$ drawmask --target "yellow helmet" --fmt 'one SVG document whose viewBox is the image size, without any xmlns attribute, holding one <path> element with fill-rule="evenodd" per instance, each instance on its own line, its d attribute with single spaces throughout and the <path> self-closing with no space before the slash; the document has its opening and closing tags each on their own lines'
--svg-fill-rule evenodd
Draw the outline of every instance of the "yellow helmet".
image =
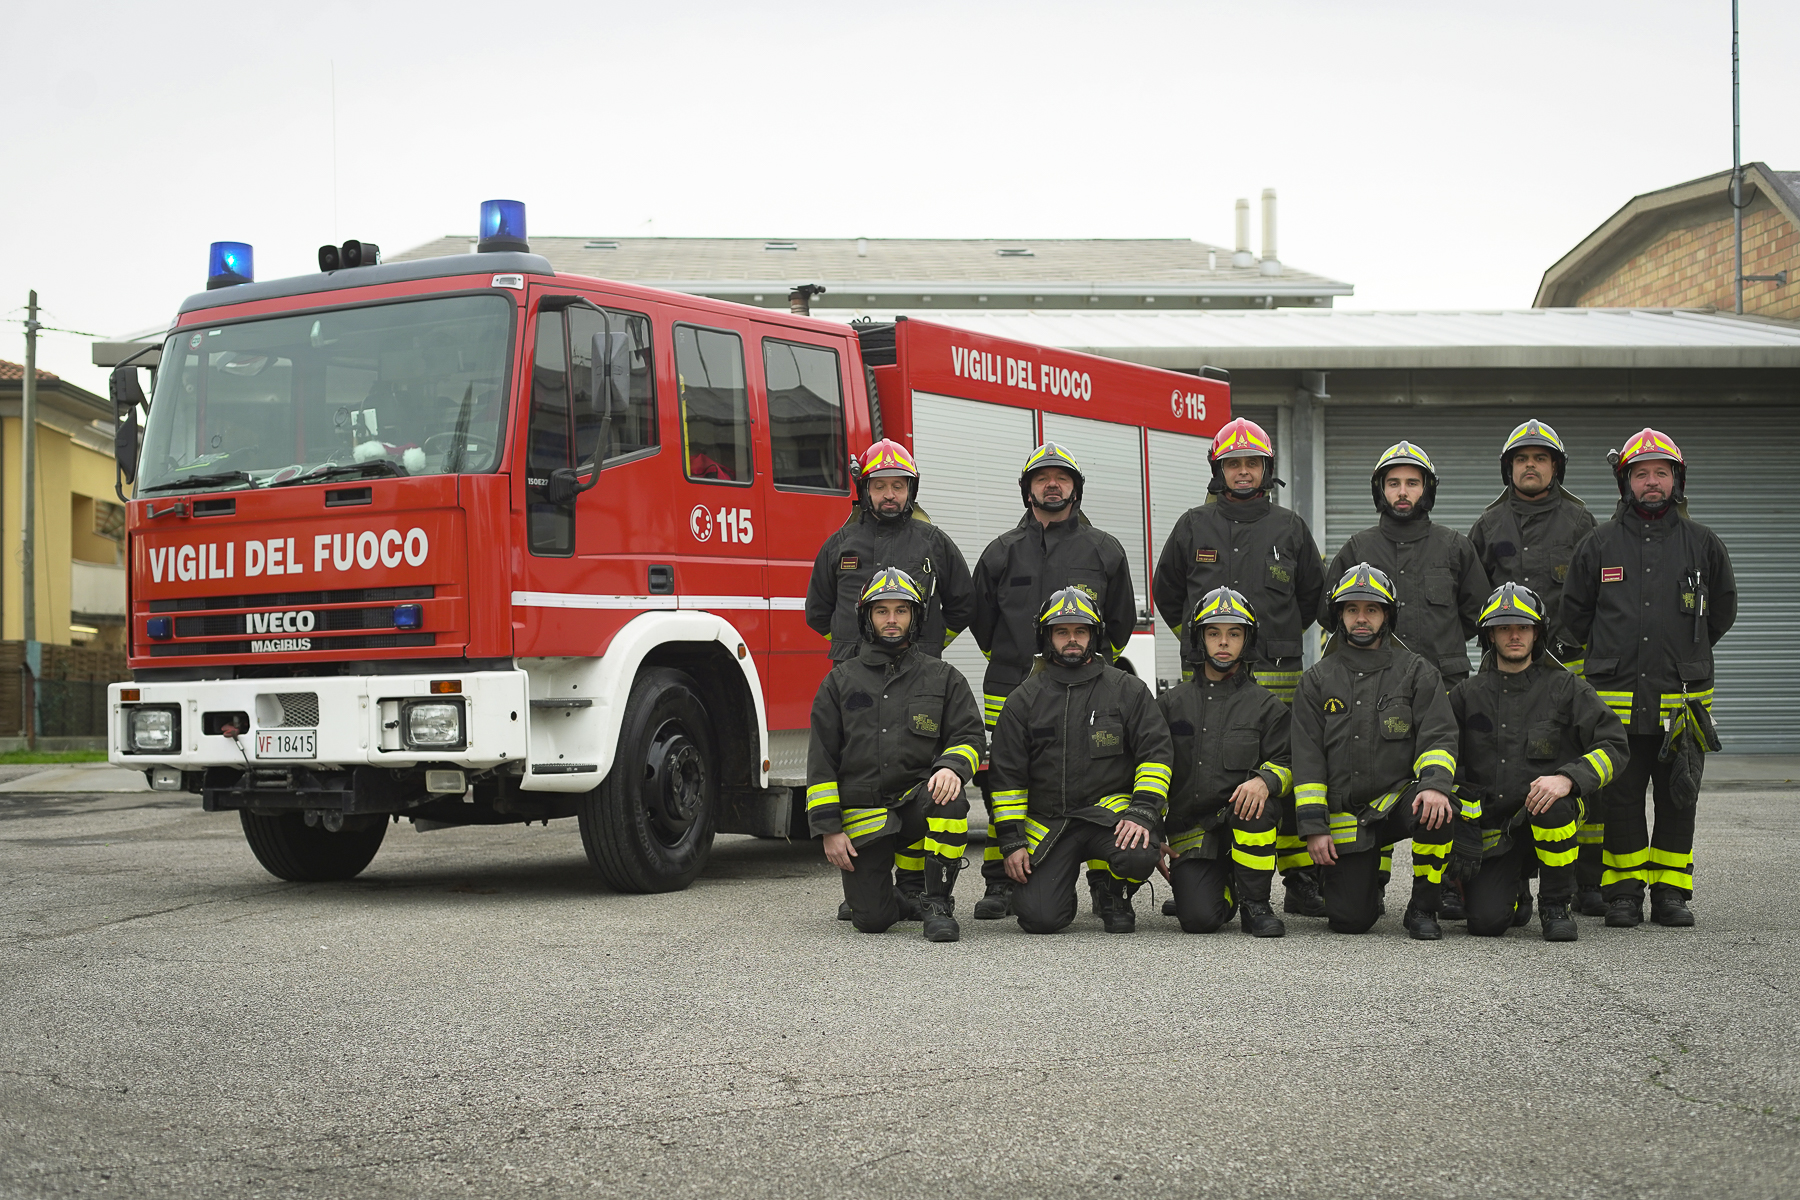
<svg viewBox="0 0 1800 1200">
<path fill-rule="evenodd" d="M 1054 657 L 1050 645 L 1050 631 L 1052 626 L 1062 624 L 1086 624 L 1092 628 L 1087 654 L 1080 660 L 1084 663 L 1092 659 L 1101 640 L 1104 623 L 1094 600 L 1087 592 L 1075 585 L 1056 590 L 1047 600 L 1038 617 L 1036 640 L 1038 651 L 1048 660 Z"/>
<path fill-rule="evenodd" d="M 912 604 L 913 616 L 906 635 L 900 643 L 904 645 L 916 640 L 925 614 L 925 597 L 911 576 L 905 571 L 890 567 L 876 572 L 858 599 L 858 625 L 863 641 L 880 642 L 874 630 L 869 609 L 878 600 L 901 600 Z"/>
<path fill-rule="evenodd" d="M 1078 505 L 1081 501 L 1085 478 L 1081 470 L 1070 452 L 1054 442 L 1047 442 L 1035 449 L 1029 457 L 1020 472 L 1019 482 L 1023 503 L 1027 509 L 1032 507 L 1030 488 L 1031 477 L 1036 471 L 1052 467 L 1060 468 L 1069 472 L 1074 477 L 1074 494 L 1070 502 Z"/>
<path fill-rule="evenodd" d="M 1204 657 L 1204 626 L 1216 624 L 1236 624 L 1245 626 L 1244 654 L 1248 654 L 1255 641 L 1257 624 L 1253 608 L 1245 595 L 1228 587 L 1220 587 L 1207 592 L 1197 604 L 1188 624 L 1187 640 L 1194 658 Z"/>
<path fill-rule="evenodd" d="M 1371 478 L 1372 494 L 1377 512 L 1387 512 L 1387 507 L 1384 492 L 1384 481 L 1387 471 L 1394 466 L 1410 464 L 1420 467 L 1425 483 L 1424 493 L 1416 506 L 1416 514 L 1422 516 L 1429 513 L 1434 504 L 1438 481 L 1434 465 L 1425 451 L 1408 441 L 1402 440 L 1386 450 L 1379 459 Z"/>
</svg>

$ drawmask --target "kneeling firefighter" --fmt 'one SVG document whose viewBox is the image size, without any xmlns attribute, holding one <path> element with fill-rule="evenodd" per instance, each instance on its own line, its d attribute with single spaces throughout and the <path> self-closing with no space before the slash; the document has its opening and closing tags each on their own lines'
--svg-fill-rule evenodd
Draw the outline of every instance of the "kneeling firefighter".
<svg viewBox="0 0 1800 1200">
<path fill-rule="evenodd" d="M 919 652 L 913 644 L 925 610 L 925 597 L 907 572 L 891 568 L 876 573 L 858 602 L 861 646 L 856 656 L 838 663 L 823 680 L 812 707 L 808 768 L 807 809 L 811 831 L 823 837 L 826 858 L 840 870 L 853 924 L 863 932 L 880 933 L 901 919 L 923 919 L 926 940 L 955 942 L 961 933 L 953 914 L 952 892 L 966 842 L 968 803 L 963 792 L 979 764 L 985 739 L 980 710 L 964 677 L 942 660 Z M 923 895 L 901 892 L 894 880 L 895 866 L 923 872 Z"/>
<path fill-rule="evenodd" d="M 1085 862 L 1104 863 L 1104 875 L 1093 885 L 1105 930 L 1125 934 L 1136 929 L 1131 897 L 1159 862 L 1160 812 L 1167 801 L 1172 770 L 1172 747 L 1168 727 L 1143 681 L 1107 662 L 1100 611 L 1080 587 L 1067 587 L 1053 593 L 1038 616 L 1039 666 L 1006 697 L 995 726 L 990 757 L 991 823 L 1009 876 L 1018 886 L 1011 899 L 1020 927 L 1030 933 L 1056 933 L 1070 924 L 1077 913 L 1076 880 Z"/>
<path fill-rule="evenodd" d="M 1291 790 L 1288 707 L 1251 675 L 1258 624 L 1247 597 L 1225 586 L 1203 595 L 1186 624 L 1186 657 L 1200 666 L 1193 678 L 1165 692 L 1157 701 L 1173 739 L 1174 761 L 1162 871 L 1171 884 L 1173 909 L 1186 933 L 1212 933 L 1239 911 L 1243 930 L 1255 937 L 1283 937 L 1286 924 L 1270 908 L 1270 889 L 1276 861 L 1276 825 L 1281 798 Z"/>
</svg>

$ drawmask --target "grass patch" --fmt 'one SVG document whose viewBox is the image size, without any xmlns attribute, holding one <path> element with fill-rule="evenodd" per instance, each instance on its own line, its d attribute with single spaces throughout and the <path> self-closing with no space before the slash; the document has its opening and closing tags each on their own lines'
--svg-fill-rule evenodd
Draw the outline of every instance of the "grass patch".
<svg viewBox="0 0 1800 1200">
<path fill-rule="evenodd" d="M 78 763 L 107 761 L 107 753 L 101 750 L 44 751 L 16 750 L 0 752 L 0 765 Z"/>
</svg>

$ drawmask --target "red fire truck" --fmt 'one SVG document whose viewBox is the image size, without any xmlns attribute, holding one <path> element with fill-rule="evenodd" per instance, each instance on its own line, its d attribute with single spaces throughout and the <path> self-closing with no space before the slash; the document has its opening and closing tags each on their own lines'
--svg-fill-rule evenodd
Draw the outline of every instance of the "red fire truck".
<svg viewBox="0 0 1800 1200">
<path fill-rule="evenodd" d="M 854 504 L 851 457 L 883 434 L 911 445 L 925 472 L 921 502 L 973 558 L 1021 516 L 1016 471 L 1031 447 L 1046 437 L 1070 446 L 1088 472 L 1087 511 L 1131 553 L 1144 617 L 1127 665 L 1153 676 L 1147 585 L 1154 507 L 1178 513 L 1204 494 L 1206 438 L 1230 417 L 1227 383 L 910 321 L 861 327 L 566 274 L 528 251 L 521 204 L 488 202 L 477 253 L 382 265 L 374 246 L 324 247 L 319 274 L 256 283 L 245 245 L 218 243 L 208 290 L 186 300 L 160 350 L 114 371 L 120 473 L 130 484 L 130 681 L 110 688 L 110 760 L 145 771 L 153 789 L 197 793 L 207 811 L 238 810 L 249 846 L 268 871 L 287 880 L 347 879 L 364 869 L 401 816 L 420 828 L 578 818 L 586 853 L 607 884 L 626 891 L 684 888 L 704 866 L 716 832 L 798 835 L 809 703 L 829 664 L 822 639 L 803 623 L 803 599 L 816 550 Z M 948 653 L 980 689 L 980 657 L 964 636 Z M 155 361 L 154 389 L 147 404 L 136 372 Z"/>
</svg>

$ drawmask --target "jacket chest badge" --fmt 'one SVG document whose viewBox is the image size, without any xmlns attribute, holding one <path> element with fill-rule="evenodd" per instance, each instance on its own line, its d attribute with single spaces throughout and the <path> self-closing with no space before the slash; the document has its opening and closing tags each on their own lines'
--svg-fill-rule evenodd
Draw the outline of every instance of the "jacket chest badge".
<svg viewBox="0 0 1800 1200">
<path fill-rule="evenodd" d="M 1336 714 L 1346 711 L 1346 705 L 1341 699 L 1334 697 L 1326 699 L 1323 704 L 1323 711 L 1328 714 Z"/>
<path fill-rule="evenodd" d="M 1404 718 L 1396 716 L 1390 716 L 1383 721 L 1385 732 L 1398 736 L 1403 736 L 1411 731 L 1412 725 L 1410 721 Z"/>
<path fill-rule="evenodd" d="M 1095 729 L 1092 733 L 1092 744 L 1096 749 L 1118 747 L 1121 743 L 1120 735 L 1109 730 Z"/>
<path fill-rule="evenodd" d="M 1281 583 L 1291 582 L 1291 575 L 1287 568 L 1282 564 L 1270 562 L 1268 566 L 1268 573 L 1271 580 Z"/>
<path fill-rule="evenodd" d="M 1211 548 L 1196 548 L 1195 555 L 1196 562 L 1203 563 L 1216 563 L 1218 560 L 1218 550 Z"/>
<path fill-rule="evenodd" d="M 916 732 L 936 735 L 939 731 L 939 724 L 927 714 L 920 713 L 912 715 L 911 720 L 912 727 Z"/>
<path fill-rule="evenodd" d="M 1091 600 L 1098 604 L 1099 600 L 1097 591 L 1093 586 L 1083 583 L 1076 583 L 1072 585 L 1082 592 Z"/>
<path fill-rule="evenodd" d="M 1601 583 L 1614 583 L 1623 582 L 1625 577 L 1624 567 L 1602 567 L 1600 577 Z"/>
<path fill-rule="evenodd" d="M 1553 578 L 1559 583 L 1565 582 L 1568 574 L 1568 564 L 1557 564 L 1552 571 Z"/>
<path fill-rule="evenodd" d="M 854 554 L 846 554 L 840 559 L 839 569 L 843 571 L 853 571 L 859 568 L 860 560 L 859 556 Z"/>
</svg>

